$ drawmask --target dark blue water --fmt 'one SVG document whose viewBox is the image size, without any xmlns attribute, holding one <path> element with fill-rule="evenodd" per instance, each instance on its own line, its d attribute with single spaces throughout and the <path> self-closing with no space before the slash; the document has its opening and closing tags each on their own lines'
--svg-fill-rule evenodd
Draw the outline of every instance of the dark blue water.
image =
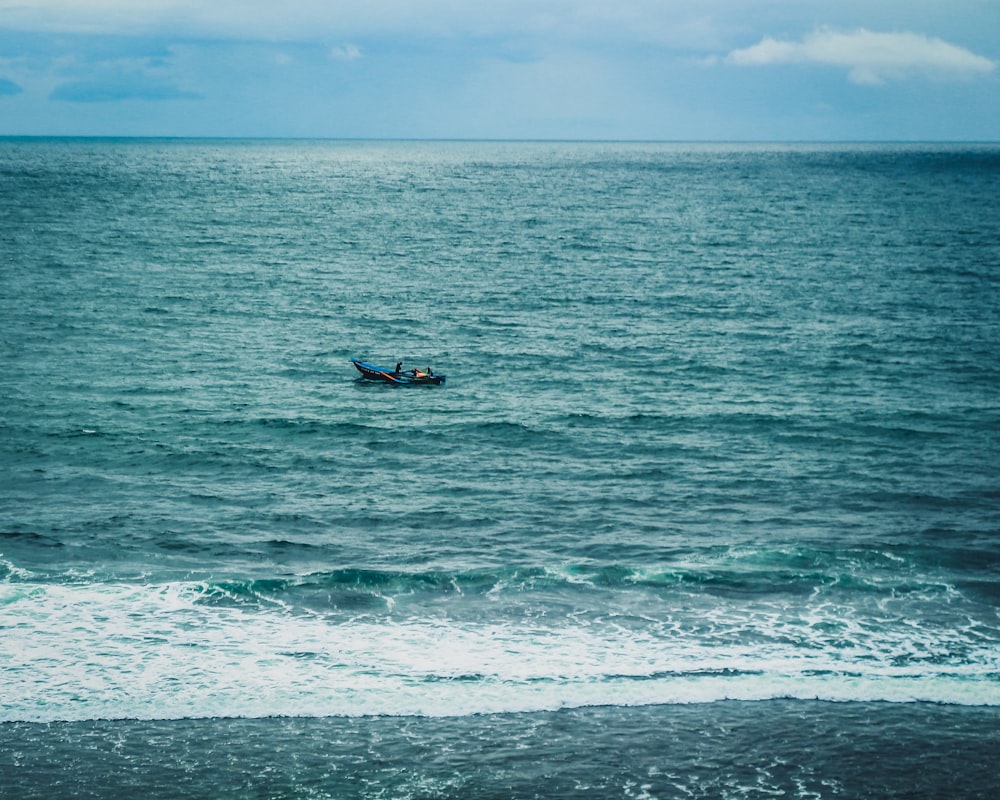
<svg viewBox="0 0 1000 800">
<path fill-rule="evenodd" d="M 0 140 L 0 797 L 333 797 L 994 797 L 997 785 L 990 758 L 1000 742 L 1000 146 L 762 146 L 603 144 Z M 448 373 L 446 386 L 401 388 L 358 381 L 349 357 Z"/>
</svg>

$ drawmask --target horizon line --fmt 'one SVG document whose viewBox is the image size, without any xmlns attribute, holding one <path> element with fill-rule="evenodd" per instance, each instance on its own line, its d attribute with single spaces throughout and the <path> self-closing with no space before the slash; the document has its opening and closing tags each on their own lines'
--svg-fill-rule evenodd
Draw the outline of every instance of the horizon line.
<svg viewBox="0 0 1000 800">
<path fill-rule="evenodd" d="M 897 138 L 875 139 L 803 139 L 799 138 L 779 139 L 729 139 L 725 138 L 697 139 L 613 138 L 531 137 L 440 137 L 332 136 L 225 135 L 123 134 L 0 134 L 0 141 L 19 140 L 131 140 L 166 141 L 280 141 L 315 142 L 433 143 L 483 143 L 646 144 L 685 144 L 800 145 L 921 144 L 934 145 L 953 144 L 976 145 L 1000 145 L 1000 139 L 911 139 Z"/>
</svg>

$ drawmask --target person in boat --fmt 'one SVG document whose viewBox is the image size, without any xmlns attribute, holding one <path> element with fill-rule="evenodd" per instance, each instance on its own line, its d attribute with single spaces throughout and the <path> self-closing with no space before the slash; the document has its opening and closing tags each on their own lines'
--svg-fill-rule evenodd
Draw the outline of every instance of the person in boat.
<svg viewBox="0 0 1000 800">
<path fill-rule="evenodd" d="M 425 373 L 427 377 L 433 377 L 433 373 L 432 369 L 428 366 L 425 370 Z"/>
<path fill-rule="evenodd" d="M 396 363 L 394 374 L 395 376 L 399 376 L 402 370 L 402 362 L 400 361 Z"/>
</svg>

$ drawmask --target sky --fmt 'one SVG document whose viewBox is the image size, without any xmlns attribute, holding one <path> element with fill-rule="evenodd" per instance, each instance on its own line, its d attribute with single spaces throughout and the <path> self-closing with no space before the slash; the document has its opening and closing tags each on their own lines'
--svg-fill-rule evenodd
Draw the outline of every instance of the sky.
<svg viewBox="0 0 1000 800">
<path fill-rule="evenodd" d="M 420 139 L 569 139 L 699 141 L 1000 141 L 1000 0 L 438 0 L 0 0 L 0 135 L 276 137 Z"/>
</svg>

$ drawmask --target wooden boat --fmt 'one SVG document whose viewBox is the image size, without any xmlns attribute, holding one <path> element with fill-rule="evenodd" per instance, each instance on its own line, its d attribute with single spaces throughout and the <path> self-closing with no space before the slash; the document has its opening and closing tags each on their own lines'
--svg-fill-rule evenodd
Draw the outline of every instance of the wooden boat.
<svg viewBox="0 0 1000 800">
<path fill-rule="evenodd" d="M 416 369 L 404 371 L 398 369 L 392 369 L 379 366 L 361 360 L 351 359 L 351 361 L 359 372 L 364 380 L 383 382 L 395 385 L 443 385 L 447 376 L 434 374 L 432 370 L 423 371 Z"/>
</svg>

